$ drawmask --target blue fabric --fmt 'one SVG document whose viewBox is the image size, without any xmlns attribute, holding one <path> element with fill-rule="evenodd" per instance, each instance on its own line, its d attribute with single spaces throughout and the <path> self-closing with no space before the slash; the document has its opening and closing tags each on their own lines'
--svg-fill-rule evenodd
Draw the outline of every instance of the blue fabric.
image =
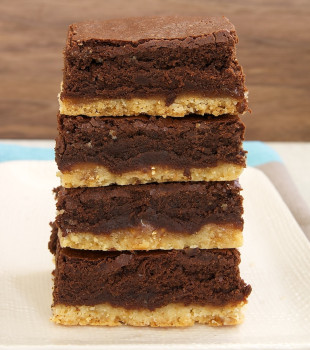
<svg viewBox="0 0 310 350">
<path fill-rule="evenodd" d="M 30 147 L 11 144 L 0 143 L 0 162 L 10 161 L 15 160 L 54 160 L 54 151 L 52 148 Z M 277 153 L 270 147 L 263 142 L 255 141 L 245 141 L 244 144 L 244 148 L 248 151 L 247 162 L 248 166 L 252 166 L 253 167 L 270 162 L 279 161 L 281 162 L 281 159 Z"/>
<path fill-rule="evenodd" d="M 0 162 L 10 161 L 15 160 L 54 160 L 55 156 L 54 155 L 54 150 L 51 148 L 31 147 L 23 146 L 12 144 L 8 144 L 0 143 Z"/>
<path fill-rule="evenodd" d="M 253 167 L 261 165 L 266 163 L 273 162 L 282 162 L 282 161 L 279 155 L 274 149 L 262 142 L 258 141 L 248 141 L 244 142 L 244 149 L 248 151 L 247 160 L 247 165 Z"/>
</svg>

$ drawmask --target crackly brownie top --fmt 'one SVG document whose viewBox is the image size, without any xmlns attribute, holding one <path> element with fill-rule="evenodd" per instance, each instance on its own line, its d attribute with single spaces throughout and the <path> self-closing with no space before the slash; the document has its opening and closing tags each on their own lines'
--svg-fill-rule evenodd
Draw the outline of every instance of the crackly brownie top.
<svg viewBox="0 0 310 350">
<path fill-rule="evenodd" d="M 222 16 L 214 17 L 168 16 L 154 16 L 152 17 L 138 17 L 108 20 L 104 21 L 90 21 L 72 24 L 69 28 L 68 39 L 68 45 L 75 43 L 81 43 L 90 40 L 94 40 L 116 42 L 132 42 L 139 43 L 151 40 L 165 40 L 180 39 L 203 37 L 211 42 L 226 42 L 232 39 L 236 42 L 238 41 L 234 26 L 229 21 L 226 17 Z"/>
</svg>

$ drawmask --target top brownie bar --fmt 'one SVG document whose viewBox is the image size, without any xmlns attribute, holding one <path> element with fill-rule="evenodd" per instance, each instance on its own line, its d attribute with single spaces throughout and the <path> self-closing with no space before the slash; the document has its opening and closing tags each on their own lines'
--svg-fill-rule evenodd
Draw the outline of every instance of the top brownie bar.
<svg viewBox="0 0 310 350">
<path fill-rule="evenodd" d="M 106 116 L 135 115 L 144 113 L 149 115 L 176 116 L 180 117 L 190 113 L 218 115 L 228 113 L 233 114 L 242 113 L 247 110 L 246 91 L 242 69 L 236 60 L 235 45 L 238 41 L 234 26 L 224 17 L 158 17 L 132 18 L 99 22 L 88 22 L 72 24 L 69 28 L 67 42 L 64 54 L 65 61 L 63 83 L 60 98 L 60 113 L 68 115 Z"/>
</svg>

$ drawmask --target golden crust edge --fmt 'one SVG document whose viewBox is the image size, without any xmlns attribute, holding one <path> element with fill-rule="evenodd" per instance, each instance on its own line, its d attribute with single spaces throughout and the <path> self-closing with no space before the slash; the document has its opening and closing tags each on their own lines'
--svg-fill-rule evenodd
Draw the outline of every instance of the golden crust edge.
<svg viewBox="0 0 310 350">
<path fill-rule="evenodd" d="M 91 250 L 100 250 L 105 251 L 113 249 L 120 251 L 123 250 L 152 250 L 159 249 L 163 250 L 191 248 L 210 249 L 238 248 L 242 246 L 243 242 L 243 238 L 242 229 L 234 228 L 232 225 L 208 224 L 202 227 L 199 231 L 193 234 L 176 233 L 167 231 L 163 229 L 157 230 L 150 226 L 139 227 L 115 231 L 107 235 L 99 235 L 88 232 L 74 232 L 64 235 L 60 229 L 58 231 L 58 236 L 61 247 L 69 247 L 74 249 Z"/>
<path fill-rule="evenodd" d="M 145 172 L 141 171 L 131 171 L 120 174 L 112 174 L 106 167 L 98 165 L 85 163 L 85 164 L 76 165 L 72 170 L 63 172 L 59 171 L 56 176 L 60 177 L 62 186 L 67 188 L 78 187 L 96 187 L 107 186 L 112 184 L 123 185 L 144 184 L 154 182 L 160 183 L 165 182 L 177 182 L 200 181 L 230 181 L 238 179 L 244 168 L 243 166 L 229 163 L 223 163 L 219 164 L 215 167 L 197 168 L 190 168 L 191 178 L 184 176 L 184 170 L 164 168 L 159 166 L 151 166 Z"/>
<path fill-rule="evenodd" d="M 93 306 L 68 306 L 61 304 L 54 305 L 52 308 L 53 315 L 51 319 L 55 323 L 69 326 L 78 325 L 117 326 L 125 325 L 138 326 L 163 327 L 183 327 L 192 326 L 196 323 L 212 326 L 227 326 L 236 325 L 243 322 L 244 316 L 242 310 L 247 301 L 243 301 L 235 304 L 230 304 L 223 306 L 207 306 L 191 305 L 185 306 L 181 304 L 170 304 L 156 309 L 152 311 L 147 309 L 135 309 L 131 310 L 120 307 L 114 307 L 106 303 Z"/>
<path fill-rule="evenodd" d="M 61 114 L 73 116 L 82 115 L 91 116 L 133 116 L 142 114 L 146 114 L 150 116 L 160 116 L 183 117 L 188 114 L 197 114 L 201 115 L 210 114 L 217 116 L 225 114 L 239 114 L 237 106 L 243 100 L 247 101 L 247 93 L 242 100 L 230 97 L 217 97 L 185 96 L 178 96 L 172 104 L 167 106 L 164 98 L 143 98 L 121 99 L 80 98 L 70 98 L 60 97 L 61 93 L 59 96 L 59 108 Z"/>
</svg>

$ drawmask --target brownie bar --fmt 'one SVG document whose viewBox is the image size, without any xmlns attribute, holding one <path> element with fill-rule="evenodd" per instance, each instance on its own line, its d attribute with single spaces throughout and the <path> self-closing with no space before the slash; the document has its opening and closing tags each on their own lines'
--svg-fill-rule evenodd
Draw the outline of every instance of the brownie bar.
<svg viewBox="0 0 310 350">
<path fill-rule="evenodd" d="M 103 186 L 115 183 L 123 185 L 152 182 L 179 181 L 221 181 L 237 179 L 245 166 L 245 152 L 242 147 L 245 127 L 238 116 L 227 115 L 216 118 L 209 116 L 202 117 L 197 115 L 187 116 L 181 119 L 139 116 L 135 117 L 95 117 L 91 118 L 84 116 L 72 117 L 58 114 L 58 128 L 59 134 L 56 140 L 56 161 L 65 187 L 93 186 Z"/>
<path fill-rule="evenodd" d="M 238 114 L 247 110 L 246 91 L 244 84 L 244 75 L 235 55 L 235 45 L 238 41 L 234 26 L 224 17 L 192 17 L 169 16 L 159 17 L 130 18 L 100 22 L 88 22 L 72 24 L 69 29 L 65 52 L 65 61 L 63 83 L 60 99 L 61 112 L 73 115 L 83 114 L 91 116 L 106 115 L 135 115 L 139 114 L 181 116 L 195 112 L 200 114 L 211 113 L 215 115 L 227 113 Z"/>
<path fill-rule="evenodd" d="M 93 188 L 73 188 L 69 189 L 62 187 L 55 189 L 58 214 L 56 218 L 56 224 L 59 230 L 58 234 L 62 246 L 80 249 L 106 250 L 113 249 L 119 250 L 160 249 L 181 249 L 185 247 L 214 248 L 230 248 L 242 246 L 243 212 L 241 190 L 238 180 L 230 182 L 206 182 L 170 183 L 127 186 L 113 186 Z"/>
<path fill-rule="evenodd" d="M 251 291 L 251 287 L 240 278 L 239 272 L 240 254 L 236 249 L 224 250 L 204 250 L 194 249 L 163 251 L 141 252 L 94 252 L 59 248 L 58 244 L 56 255 L 56 263 L 53 298 L 54 322 L 66 324 L 94 324 L 115 325 L 123 323 L 138 325 L 148 325 L 163 326 L 165 318 L 154 320 L 154 316 L 161 310 L 161 316 L 169 317 L 168 311 L 172 308 L 180 316 L 187 307 L 200 311 L 200 318 L 192 314 L 190 319 L 180 319 L 169 325 L 188 325 L 195 322 L 225 324 L 225 316 L 222 320 L 217 313 L 234 310 L 236 319 L 227 319 L 228 324 L 240 322 L 239 310 L 246 300 Z M 204 322 L 200 319 L 205 310 L 209 311 L 208 318 Z M 139 319 L 139 313 L 146 312 L 150 317 Z M 84 316 L 87 309 L 89 311 L 88 318 Z M 108 308 L 112 314 L 104 314 Z M 127 317 L 137 315 L 136 319 Z"/>
</svg>

